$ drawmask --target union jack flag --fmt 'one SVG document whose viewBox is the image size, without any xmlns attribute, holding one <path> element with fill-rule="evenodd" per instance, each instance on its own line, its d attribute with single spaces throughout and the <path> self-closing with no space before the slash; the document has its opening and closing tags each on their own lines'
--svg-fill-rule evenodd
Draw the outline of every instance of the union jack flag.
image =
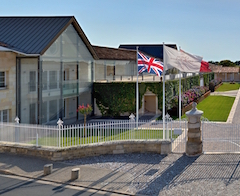
<svg viewBox="0 0 240 196">
<path fill-rule="evenodd" d="M 159 76 L 160 77 L 163 71 L 163 66 L 164 68 L 163 62 L 152 57 L 148 57 L 148 56 L 140 52 L 138 52 L 138 70 L 139 74 L 145 72 L 147 72 L 151 74 L 155 74 Z"/>
</svg>

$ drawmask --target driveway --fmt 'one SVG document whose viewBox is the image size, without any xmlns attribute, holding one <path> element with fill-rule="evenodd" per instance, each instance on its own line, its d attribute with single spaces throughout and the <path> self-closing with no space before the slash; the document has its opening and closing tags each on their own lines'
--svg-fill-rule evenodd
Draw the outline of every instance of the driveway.
<svg viewBox="0 0 240 196">
<path fill-rule="evenodd" d="M 212 92 L 211 93 L 210 95 L 220 95 L 225 96 L 236 97 L 238 92 L 238 90 L 233 90 L 231 91 L 217 92 L 218 91 Z"/>
</svg>

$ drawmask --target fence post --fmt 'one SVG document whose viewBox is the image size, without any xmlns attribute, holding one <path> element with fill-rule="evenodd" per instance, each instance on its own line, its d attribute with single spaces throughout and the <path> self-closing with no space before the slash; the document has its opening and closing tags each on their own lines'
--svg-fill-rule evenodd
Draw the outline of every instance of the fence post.
<svg viewBox="0 0 240 196">
<path fill-rule="evenodd" d="M 36 135 L 36 147 L 38 147 L 38 132 Z"/>
<path fill-rule="evenodd" d="M 165 131 L 167 131 L 166 135 L 166 139 L 169 139 L 169 135 L 168 124 L 170 122 L 172 122 L 172 120 L 171 116 L 167 113 L 165 117 L 166 118 L 167 128 Z"/>
<path fill-rule="evenodd" d="M 133 137 L 133 133 L 134 127 L 135 117 L 133 113 L 131 113 L 131 115 L 129 117 L 130 124 L 131 126 L 131 138 L 129 139 L 133 139 L 134 138 L 135 139 L 134 135 Z"/>
<path fill-rule="evenodd" d="M 18 143 L 19 143 L 19 127 L 18 127 L 20 119 L 16 116 L 15 121 L 16 126 L 15 127 L 15 142 Z"/>
<path fill-rule="evenodd" d="M 197 103 L 193 102 L 192 107 L 193 107 L 191 111 L 186 112 L 186 116 L 188 117 L 188 135 L 187 133 L 188 139 L 186 145 L 186 154 L 189 156 L 198 156 L 198 155 L 202 154 L 202 150 L 203 148 L 202 144 L 201 129 L 201 117 L 203 113 L 203 111 L 197 110 L 196 105 L 197 107 Z"/>
<path fill-rule="evenodd" d="M 60 140 L 61 142 L 61 130 L 63 133 L 63 122 L 59 117 L 59 120 L 57 122 L 58 126 L 57 124 L 58 130 L 58 147 L 61 147 L 60 142 L 61 144 Z M 62 145 L 63 147 L 63 144 Z"/>
</svg>

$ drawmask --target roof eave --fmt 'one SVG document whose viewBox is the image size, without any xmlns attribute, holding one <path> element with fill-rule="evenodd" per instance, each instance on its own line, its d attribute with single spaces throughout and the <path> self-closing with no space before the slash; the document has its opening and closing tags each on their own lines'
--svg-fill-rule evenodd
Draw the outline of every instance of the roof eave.
<svg viewBox="0 0 240 196">
<path fill-rule="evenodd" d="M 79 34 L 85 44 L 95 60 L 98 60 L 99 59 L 90 42 L 84 32 L 75 18 L 76 17 L 72 17 L 72 22 L 75 28 Z"/>
<path fill-rule="evenodd" d="M 32 57 L 36 56 L 37 57 L 41 55 L 39 54 L 29 54 L 18 51 L 7 47 L 0 46 L 0 51 L 5 52 L 12 52 L 25 56 Z"/>
</svg>

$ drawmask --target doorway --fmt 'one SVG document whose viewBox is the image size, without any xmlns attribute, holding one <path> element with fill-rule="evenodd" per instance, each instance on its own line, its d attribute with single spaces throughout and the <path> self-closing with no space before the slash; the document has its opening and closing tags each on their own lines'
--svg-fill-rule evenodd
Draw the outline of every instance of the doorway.
<svg viewBox="0 0 240 196">
<path fill-rule="evenodd" d="M 144 98 L 144 113 L 153 113 L 155 114 L 157 110 L 156 97 L 156 95 L 145 95 Z"/>
</svg>

